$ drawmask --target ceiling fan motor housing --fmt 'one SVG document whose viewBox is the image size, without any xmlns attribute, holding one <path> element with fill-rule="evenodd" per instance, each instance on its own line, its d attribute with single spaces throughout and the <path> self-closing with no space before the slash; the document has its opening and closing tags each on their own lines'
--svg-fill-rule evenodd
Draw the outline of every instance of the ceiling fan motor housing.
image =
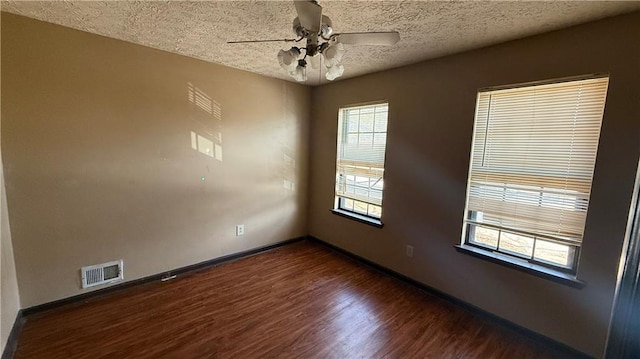
<svg viewBox="0 0 640 359">
<path fill-rule="evenodd" d="M 292 28 L 294 32 L 298 37 L 307 39 L 307 43 L 305 48 L 307 56 L 314 56 L 319 53 L 321 53 L 326 48 L 325 43 L 319 43 L 321 38 L 328 41 L 333 32 L 331 19 L 327 15 L 322 15 L 319 33 L 312 32 L 302 26 L 298 16 L 293 21 Z"/>
</svg>

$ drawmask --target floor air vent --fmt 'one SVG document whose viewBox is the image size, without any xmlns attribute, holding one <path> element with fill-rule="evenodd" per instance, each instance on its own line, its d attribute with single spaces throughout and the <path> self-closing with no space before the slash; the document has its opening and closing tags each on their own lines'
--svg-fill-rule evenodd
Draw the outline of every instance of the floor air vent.
<svg viewBox="0 0 640 359">
<path fill-rule="evenodd" d="M 96 265 L 81 267 L 82 283 L 82 288 L 86 288 L 115 282 L 123 280 L 123 260 L 119 260 Z"/>
</svg>

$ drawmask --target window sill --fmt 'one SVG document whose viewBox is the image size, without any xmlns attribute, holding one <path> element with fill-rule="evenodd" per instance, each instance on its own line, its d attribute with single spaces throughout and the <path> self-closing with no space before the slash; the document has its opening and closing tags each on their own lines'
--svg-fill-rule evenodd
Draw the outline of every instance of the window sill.
<svg viewBox="0 0 640 359">
<path fill-rule="evenodd" d="M 458 252 L 466 254 L 498 264 L 524 272 L 565 285 L 576 288 L 582 288 L 585 286 L 585 282 L 579 280 L 573 275 L 559 271 L 554 270 L 543 266 L 522 261 L 500 253 L 490 252 L 467 245 L 455 245 L 455 247 Z"/>
<path fill-rule="evenodd" d="M 379 220 L 365 216 L 352 212 L 347 211 L 338 209 L 331 209 L 330 211 L 334 214 L 343 217 L 358 221 L 378 228 L 382 228 L 384 224 Z"/>
</svg>

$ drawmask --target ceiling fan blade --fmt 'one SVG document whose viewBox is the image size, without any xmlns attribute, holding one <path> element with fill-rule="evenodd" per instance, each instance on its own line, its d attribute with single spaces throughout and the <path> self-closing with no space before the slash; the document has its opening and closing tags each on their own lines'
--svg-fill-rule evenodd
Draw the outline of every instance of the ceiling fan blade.
<svg viewBox="0 0 640 359">
<path fill-rule="evenodd" d="M 316 3 L 312 1 L 306 0 L 294 0 L 295 7 L 298 14 L 298 18 L 302 27 L 311 32 L 318 33 L 320 29 L 322 17 L 322 7 Z"/>
<path fill-rule="evenodd" d="M 374 45 L 386 45 L 388 46 L 396 44 L 400 39 L 399 33 L 395 31 L 390 32 L 374 32 L 352 33 L 344 33 L 336 34 L 338 41 L 344 44 Z"/>
<path fill-rule="evenodd" d="M 255 43 L 274 42 L 294 42 L 297 40 L 295 39 L 271 39 L 267 40 L 247 40 L 233 41 L 229 41 L 226 43 L 230 44 L 249 43 Z"/>
</svg>

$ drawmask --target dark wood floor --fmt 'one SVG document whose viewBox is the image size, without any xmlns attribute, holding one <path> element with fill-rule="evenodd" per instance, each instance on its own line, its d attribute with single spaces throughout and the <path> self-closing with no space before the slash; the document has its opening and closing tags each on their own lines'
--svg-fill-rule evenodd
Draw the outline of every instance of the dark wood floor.
<svg viewBox="0 0 640 359">
<path fill-rule="evenodd" d="M 195 273 L 167 282 L 156 282 L 112 293 L 85 303 L 74 304 L 30 317 L 22 331 L 15 358 L 324 358 L 568 358 L 567 354 L 555 350 L 491 321 L 487 321 L 463 309 L 345 257 L 317 243 L 299 242 L 269 252 Z"/>
</svg>

